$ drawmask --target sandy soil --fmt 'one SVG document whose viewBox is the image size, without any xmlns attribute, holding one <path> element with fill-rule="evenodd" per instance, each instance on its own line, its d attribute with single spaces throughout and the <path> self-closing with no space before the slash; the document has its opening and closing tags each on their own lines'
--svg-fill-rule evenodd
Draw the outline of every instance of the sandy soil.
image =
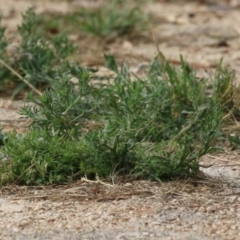
<svg viewBox="0 0 240 240">
<path fill-rule="evenodd" d="M 205 156 L 202 160 L 202 164 L 208 165 L 212 163 L 211 167 L 202 169 L 206 176 L 193 180 L 164 183 L 153 183 L 145 181 L 105 184 L 101 182 L 90 182 L 85 179 L 68 186 L 32 187 L 24 187 L 12 186 L 2 187 L 0 191 L 0 239 L 7 239 L 225 239 L 240 239 L 240 173 L 239 152 L 235 151 L 214 155 Z M 210 70 L 215 69 L 220 59 L 224 57 L 224 64 L 236 72 L 236 81 L 239 81 L 240 67 L 240 1 L 193 1 L 186 3 L 165 3 L 161 1 L 149 1 L 144 10 L 153 15 L 156 22 L 154 29 L 128 39 L 107 39 L 99 41 L 93 37 L 73 35 L 71 37 L 80 48 L 82 65 L 99 67 L 104 73 L 102 53 L 113 53 L 120 61 L 127 61 L 135 72 L 150 61 L 157 53 L 156 42 L 163 53 L 173 64 L 179 65 L 179 53 L 201 74 L 204 69 Z M 0 13 L 3 17 L 2 22 L 6 27 L 9 35 L 13 34 L 21 20 L 21 13 L 30 6 L 34 7 L 37 13 L 52 12 L 64 13 L 71 10 L 78 5 L 88 5 L 89 1 L 56 1 L 28 1 L 0 0 Z M 0 123 L 6 131 L 13 129 L 24 131 L 24 122 L 20 121 L 17 113 L 24 102 L 18 101 L 11 102 L 8 98 L 0 98 Z"/>
</svg>

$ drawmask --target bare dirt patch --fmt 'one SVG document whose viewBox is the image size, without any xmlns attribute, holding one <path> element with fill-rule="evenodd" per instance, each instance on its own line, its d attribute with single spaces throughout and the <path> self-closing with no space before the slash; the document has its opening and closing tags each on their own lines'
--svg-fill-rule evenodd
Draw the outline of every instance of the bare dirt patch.
<svg viewBox="0 0 240 240">
<path fill-rule="evenodd" d="M 211 179 L 203 179 L 194 181 L 174 182 L 160 184 L 146 181 L 129 182 L 113 185 L 82 181 L 70 186 L 33 187 L 5 187 L 0 190 L 5 197 L 1 201 L 1 218 L 2 226 L 6 224 L 6 219 L 12 219 L 7 221 L 7 225 L 2 231 L 2 237 L 21 236 L 15 239 L 31 239 L 34 233 L 40 239 L 58 239 L 63 239 L 67 236 L 76 239 L 98 239 L 120 239 L 124 236 L 128 239 L 235 239 L 239 233 L 237 220 L 239 216 L 238 207 L 240 199 L 236 194 L 230 194 L 225 191 L 227 186 L 229 190 L 230 183 Z"/>
<path fill-rule="evenodd" d="M 24 187 L 10 186 L 1 188 L 0 197 L 0 233 L 1 239 L 149 239 L 239 239 L 240 217 L 240 176 L 239 153 L 235 151 L 212 156 L 207 156 L 202 159 L 202 164 L 208 165 L 212 163 L 211 167 L 202 169 L 206 175 L 196 180 L 182 181 L 166 183 L 154 183 L 142 181 L 108 184 L 80 181 L 72 185 L 44 187 Z M 231 1 L 227 4 L 222 1 L 201 1 L 206 3 L 201 5 L 199 1 L 173 3 L 158 1 L 153 1 L 145 6 L 145 11 L 152 14 L 155 22 L 153 31 L 157 41 L 154 42 L 151 30 L 129 39 L 122 38 L 100 40 L 90 36 L 80 36 L 76 35 L 70 36 L 80 48 L 81 58 L 80 63 L 86 66 L 103 67 L 103 53 L 112 53 L 121 61 L 127 61 L 135 72 L 140 71 L 142 66 L 150 61 L 157 53 L 156 43 L 171 63 L 179 65 L 179 53 L 202 75 L 204 69 L 213 70 L 219 62 L 220 58 L 224 57 L 224 63 L 236 72 L 236 81 L 239 81 L 240 67 L 240 30 L 239 26 L 240 18 L 238 1 Z M 37 1 L 8 1 L 0 0 L 0 12 L 3 17 L 3 25 L 8 27 L 8 34 L 13 34 L 21 19 L 21 15 L 29 6 L 34 7 L 37 13 L 51 12 L 60 13 L 70 11 L 75 6 L 81 4 L 88 4 L 88 1 L 59 2 Z M 24 122 L 20 121 L 17 112 L 24 103 L 7 99 L 1 99 L 0 106 L 0 122 L 5 131 L 13 129 L 24 131 Z"/>
</svg>

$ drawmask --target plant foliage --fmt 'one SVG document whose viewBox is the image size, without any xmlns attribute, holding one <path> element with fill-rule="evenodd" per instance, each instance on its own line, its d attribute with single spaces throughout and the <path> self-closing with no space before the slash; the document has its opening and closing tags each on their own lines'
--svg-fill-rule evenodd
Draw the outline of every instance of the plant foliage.
<svg viewBox="0 0 240 240">
<path fill-rule="evenodd" d="M 6 172 L 9 180 L 27 184 L 62 182 L 75 179 L 85 175 L 90 176 L 97 174 L 101 177 L 107 177 L 115 175 L 129 175 L 141 178 L 157 180 L 184 177 L 195 177 L 199 170 L 198 160 L 201 156 L 214 150 L 214 141 L 219 137 L 224 107 L 218 102 L 218 97 L 207 96 L 207 81 L 198 81 L 193 71 L 182 58 L 180 69 L 173 68 L 166 60 L 160 61 L 156 58 L 151 64 L 145 79 L 132 76 L 127 65 L 118 66 L 113 56 L 105 56 L 107 66 L 116 72 L 113 84 L 95 85 L 91 83 L 91 75 L 88 71 L 76 65 L 66 64 L 64 70 L 59 71 L 58 82 L 45 92 L 36 102 L 35 106 L 24 106 L 20 114 L 24 117 L 32 120 L 29 132 L 21 136 L 15 133 L 9 135 L 7 140 L 1 150 L 9 161 L 3 161 L 0 170 Z M 73 77 L 77 79 L 77 83 L 70 81 Z"/>
<path fill-rule="evenodd" d="M 97 174 L 101 177 L 111 177 L 118 175 L 154 180 L 175 179 L 182 177 L 195 177 L 199 171 L 199 161 L 200 157 L 215 150 L 219 141 L 225 137 L 221 130 L 222 124 L 239 117 L 239 105 L 240 99 L 239 89 L 233 85 L 233 74 L 219 65 L 214 76 L 208 79 L 199 79 L 194 71 L 181 56 L 181 66 L 173 67 L 160 53 L 150 64 L 148 70 L 144 77 L 135 76 L 130 71 L 128 65 L 117 63 L 112 55 L 104 55 L 106 66 L 117 75 L 112 79 L 96 83 L 93 79 L 94 75 L 89 70 L 67 60 L 68 55 L 73 52 L 74 48 L 65 35 L 60 34 L 53 37 L 46 36 L 41 29 L 37 28 L 39 19 L 31 8 L 23 16 L 23 21 L 18 30 L 22 40 L 14 56 L 9 57 L 7 53 L 9 42 L 5 36 L 5 29 L 0 27 L 0 51 L 3 60 L 18 72 L 31 84 L 38 87 L 44 86 L 44 93 L 38 98 L 33 95 L 31 99 L 32 104 L 26 105 L 20 111 L 21 117 L 32 120 L 28 130 L 24 135 L 14 132 L 6 134 L 1 133 L 0 170 L 2 184 L 13 182 L 23 184 L 46 184 L 67 182 L 84 176 L 93 177 Z M 85 14 L 92 17 L 82 25 L 89 31 L 104 36 L 115 30 L 119 35 L 127 33 L 136 20 L 135 11 L 121 12 L 121 1 L 113 1 L 114 7 L 109 14 L 103 12 L 93 15 Z M 15 81 L 11 72 L 1 65 L 0 72 L 1 80 Z M 238 146 L 239 136 L 233 134 L 227 138 L 235 150 Z M 26 85 L 20 82 L 13 94 L 17 93 Z M 125 24 L 125 20 L 131 24 L 130 28 Z"/>
<path fill-rule="evenodd" d="M 143 29 L 143 25 L 145 25 L 146 21 L 146 17 L 138 7 L 132 7 L 128 4 L 123 1 L 116 0 L 105 3 L 102 7 L 90 10 L 86 9 L 80 11 L 79 15 L 79 19 L 81 24 L 81 28 L 85 31 L 95 35 L 102 36 L 102 37 L 112 35 L 114 34 L 119 36 L 128 35 L 138 31 L 139 29 Z"/>
<path fill-rule="evenodd" d="M 74 49 L 73 45 L 69 41 L 66 35 L 62 34 L 58 34 L 53 38 L 48 38 L 39 30 L 38 26 L 39 18 L 32 9 L 28 9 L 22 16 L 22 24 L 18 28 L 18 32 L 21 38 L 20 44 L 15 50 L 13 56 L 8 56 L 7 51 L 8 42 L 4 34 L 4 28 L 0 28 L 0 48 L 1 58 L 8 64 L 26 80 L 34 86 L 41 87 L 51 84 L 55 81 L 56 72 L 55 68 L 59 65 L 72 53 Z M 6 80 L 11 82 L 15 82 L 16 87 L 13 93 L 13 97 L 20 92 L 27 85 L 23 82 L 21 82 L 7 69 L 1 66 L 0 71 L 1 80 L 3 84 L 6 84 Z"/>
</svg>

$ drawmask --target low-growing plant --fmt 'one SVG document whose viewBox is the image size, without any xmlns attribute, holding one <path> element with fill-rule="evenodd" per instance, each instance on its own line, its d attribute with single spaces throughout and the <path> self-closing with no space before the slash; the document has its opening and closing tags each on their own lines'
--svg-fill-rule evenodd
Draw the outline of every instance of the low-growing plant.
<svg viewBox="0 0 240 240">
<path fill-rule="evenodd" d="M 232 80 L 233 78 L 234 80 L 234 72 L 227 69 L 222 66 L 222 61 L 221 61 L 214 76 L 213 77 L 212 81 L 212 85 L 209 85 L 210 89 L 212 88 L 212 97 L 223 106 L 224 110 L 226 114 L 225 114 L 224 118 L 239 118 L 240 114 L 239 106 L 240 102 L 240 88 L 236 86 Z M 214 81 L 213 79 L 218 79 L 218 81 Z"/>
<path fill-rule="evenodd" d="M 81 136 L 92 114 L 96 113 L 97 109 L 97 105 L 93 97 L 96 90 L 89 85 L 90 76 L 87 70 L 75 65 L 67 65 L 68 69 L 59 69 L 59 72 L 64 71 L 63 75 L 60 74 L 59 78 L 56 83 L 52 85 L 52 87 L 46 90 L 43 95 L 39 97 L 37 101 L 33 99 L 35 106 L 24 106 L 20 112 L 21 115 L 33 120 L 30 127 L 33 129 L 43 129 L 53 136 L 63 136 L 64 138 L 77 139 Z M 71 77 L 74 77 L 78 80 L 77 85 L 71 82 Z"/>
<path fill-rule="evenodd" d="M 98 5 L 100 6 L 92 7 L 80 8 L 73 12 L 56 16 L 48 14 L 40 20 L 39 25 L 49 33 L 54 35 L 55 34 L 63 31 L 63 25 L 64 27 L 64 32 L 71 33 L 80 33 L 85 32 L 97 36 L 101 37 L 114 36 L 118 37 L 123 36 L 130 36 L 141 31 L 145 29 L 148 17 L 141 9 L 139 6 L 141 3 L 130 4 L 129 2 L 117 0 L 111 1 L 105 1 Z"/>
<path fill-rule="evenodd" d="M 4 145 L 4 141 L 8 140 L 7 139 L 7 134 L 3 133 L 1 128 L 0 130 L 0 146 Z"/>
<path fill-rule="evenodd" d="M 1 59 L 7 63 L 11 67 L 29 83 L 35 87 L 42 88 L 51 84 L 57 80 L 55 79 L 56 73 L 56 66 L 58 66 L 73 52 L 74 48 L 72 43 L 70 43 L 66 35 L 62 34 L 59 34 L 50 39 L 40 31 L 38 27 L 39 18 L 32 9 L 28 9 L 22 16 L 22 23 L 18 28 L 18 32 L 21 38 L 20 44 L 15 50 L 14 55 L 8 57 L 7 48 L 9 42 L 4 35 L 5 28 L 0 28 L 0 47 Z M 13 93 L 13 97 L 26 87 L 26 83 L 21 81 L 8 69 L 2 66 L 1 66 L 0 70 L 1 82 L 6 85 L 6 81 L 13 83 L 16 87 Z"/>
<path fill-rule="evenodd" d="M 9 61 L 8 57 L 7 56 L 7 48 L 9 43 L 6 38 L 5 35 L 5 33 L 6 29 L 0 25 L 0 54 L 2 60 L 8 63 Z M 5 83 L 7 80 L 9 74 L 7 69 L 3 66 L 2 67 L 0 63 L 0 77 L 1 81 Z M 1 25 L 1 16 L 0 18 L 0 23 Z"/>
<path fill-rule="evenodd" d="M 98 8 L 94 9 L 84 9 L 79 12 L 81 27 L 85 31 L 95 35 L 102 36 L 106 36 L 115 34 L 116 35 L 121 36 L 125 35 L 129 35 L 138 31 L 145 28 L 143 27 L 146 23 L 146 17 L 141 10 L 137 6 L 133 7 L 129 6 L 129 3 L 123 1 L 115 0 L 113 1 L 107 2 Z"/>
<path fill-rule="evenodd" d="M 4 156 L 5 160 L 1 163 L 1 173 L 3 183 L 6 179 L 9 181 L 26 184 L 36 184 L 65 182 L 74 179 L 74 175 L 79 169 L 79 163 L 81 160 L 82 149 L 80 143 L 75 141 L 68 141 L 62 137 L 49 135 L 49 132 L 42 129 L 33 129 L 22 136 L 15 132 L 8 134 L 8 140 L 4 147 Z M 15 149 L 16 145 L 19 148 Z"/>
<path fill-rule="evenodd" d="M 162 62 L 156 58 L 150 65 L 145 80 L 131 74 L 126 64 L 118 65 L 112 56 L 105 55 L 106 65 L 117 74 L 114 81 L 108 84 L 100 84 L 96 85 L 91 82 L 91 75 L 87 70 L 71 64 L 66 63 L 62 69 L 58 71 L 58 84 L 53 85 L 35 102 L 36 106 L 25 106 L 20 113 L 23 117 L 31 119 L 32 123 L 28 133 L 22 136 L 15 133 L 10 135 L 1 150 L 6 160 L 1 162 L 0 171 L 5 181 L 13 181 L 26 184 L 51 183 L 72 180 L 85 175 L 90 176 L 97 174 L 101 177 L 108 177 L 114 175 L 134 176 L 140 178 L 157 180 L 168 179 L 175 179 L 181 177 L 195 177 L 199 170 L 199 158 L 215 149 L 216 141 L 220 135 L 220 129 L 226 109 L 215 95 L 216 88 L 212 88 L 212 95 L 206 94 L 209 89 L 207 80 L 198 81 L 195 73 L 181 57 L 181 68 L 172 67 L 162 56 Z M 210 84 L 216 84 L 220 80 L 216 78 Z M 224 81 L 224 71 L 221 69 L 223 75 L 221 81 Z M 78 81 L 72 81 L 73 76 Z"/>
</svg>

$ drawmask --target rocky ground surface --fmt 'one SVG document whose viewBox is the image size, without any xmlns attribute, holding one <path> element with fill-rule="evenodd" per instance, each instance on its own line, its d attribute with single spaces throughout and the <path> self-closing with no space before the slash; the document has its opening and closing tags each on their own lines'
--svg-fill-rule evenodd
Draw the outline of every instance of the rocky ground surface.
<svg viewBox="0 0 240 240">
<path fill-rule="evenodd" d="M 205 174 L 198 179 L 164 183 L 155 183 L 144 181 L 116 181 L 108 184 L 100 181 L 91 182 L 87 178 L 68 186 L 29 187 L 13 185 L 2 187 L 0 191 L 0 239 L 149 239 L 240 239 L 240 164 L 238 151 L 226 152 L 221 154 L 205 156 L 202 160 L 202 164 L 211 167 L 201 169 Z M 205 69 L 210 71 L 215 69 L 220 59 L 224 57 L 224 64 L 236 72 L 236 83 L 239 79 L 240 69 L 240 12 L 239 1 L 197 1 L 174 3 L 159 1 L 149 1 L 144 10 L 154 15 L 159 24 L 154 27 L 154 39 L 150 30 L 129 40 L 124 39 L 106 40 L 100 43 L 92 37 L 71 36 L 79 45 L 82 56 L 82 64 L 88 66 L 97 66 L 104 72 L 102 53 L 111 51 L 118 59 L 128 61 L 133 71 L 137 72 L 157 54 L 156 43 L 167 58 L 175 65 L 179 65 L 179 54 L 183 55 L 186 60 L 202 75 Z M 3 25 L 7 27 L 8 34 L 12 34 L 21 20 L 21 13 L 30 6 L 35 8 L 38 13 L 51 12 L 64 12 L 71 11 L 72 7 L 88 3 L 88 1 L 56 2 L 43 1 L 11 0 L 6 1 L 0 0 L 0 11 Z M 18 111 L 24 102 L 19 101 L 13 101 L 3 97 L 0 102 L 0 123 L 6 131 L 16 128 L 19 132 L 24 131 L 25 123 L 18 119 Z"/>
<path fill-rule="evenodd" d="M 240 202 L 239 191 L 239 184 L 232 179 L 204 178 L 196 180 L 166 183 L 153 183 L 145 181 L 128 182 L 114 185 L 98 182 L 91 182 L 84 179 L 70 186 L 32 187 L 5 187 L 1 189 L 2 196 L 0 205 L 1 239 L 128 239 L 239 239 L 239 221 L 240 215 L 239 206 Z"/>
</svg>

